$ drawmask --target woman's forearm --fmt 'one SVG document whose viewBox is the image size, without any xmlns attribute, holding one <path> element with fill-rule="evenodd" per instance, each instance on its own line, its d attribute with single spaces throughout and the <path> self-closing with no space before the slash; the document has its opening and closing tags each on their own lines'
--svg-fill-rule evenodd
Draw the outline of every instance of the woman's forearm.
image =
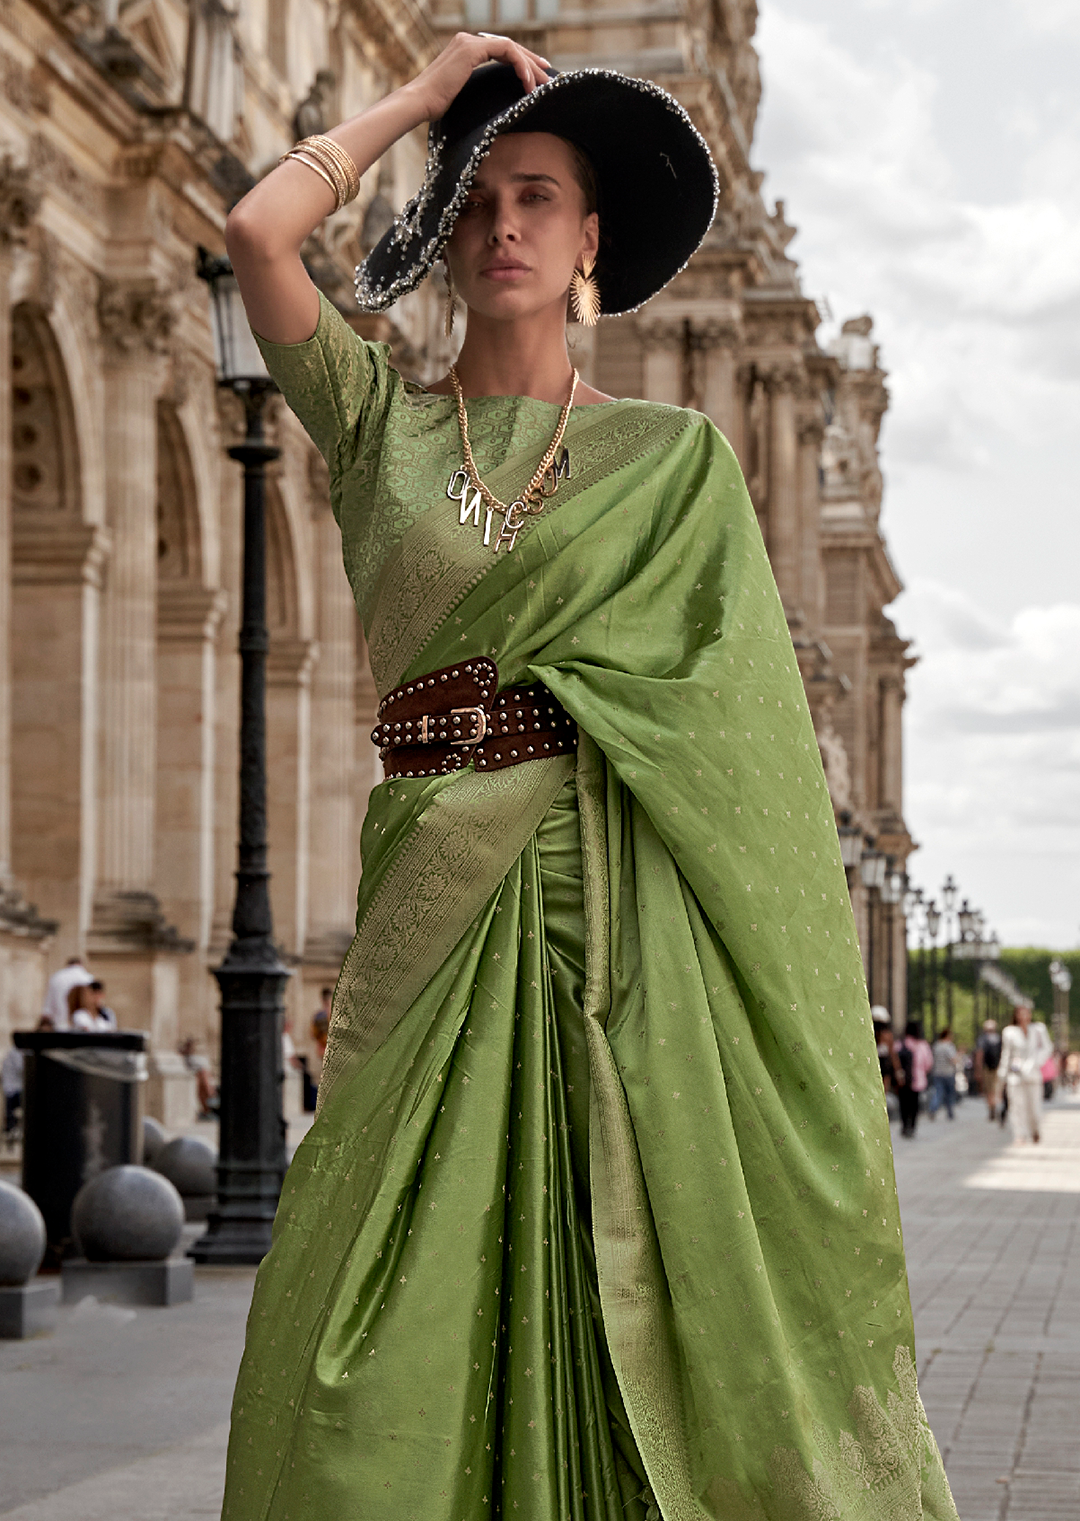
<svg viewBox="0 0 1080 1521">
<path fill-rule="evenodd" d="M 233 209 L 226 224 L 226 242 L 235 267 L 237 259 L 275 259 L 297 254 L 308 237 L 334 209 L 334 197 L 330 188 L 318 174 L 297 160 L 285 160 L 263 178 Z M 339 141 L 353 159 L 361 176 L 376 163 L 391 145 L 425 120 L 424 103 L 411 85 L 406 85 L 331 130 L 328 135 Z"/>
</svg>

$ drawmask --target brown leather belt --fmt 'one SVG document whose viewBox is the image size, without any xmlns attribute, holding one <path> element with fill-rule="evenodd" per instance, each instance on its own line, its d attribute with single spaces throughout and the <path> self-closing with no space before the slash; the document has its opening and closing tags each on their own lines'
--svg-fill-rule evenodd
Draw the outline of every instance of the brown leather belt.
<svg viewBox="0 0 1080 1521">
<path fill-rule="evenodd" d="M 574 752 L 578 734 L 573 720 L 542 683 L 497 693 L 498 668 L 489 657 L 476 657 L 421 677 L 388 693 L 379 706 L 377 726 L 370 736 L 379 749 L 387 778 L 447 775 L 473 762 L 478 770 L 493 771 L 529 760 Z"/>
</svg>

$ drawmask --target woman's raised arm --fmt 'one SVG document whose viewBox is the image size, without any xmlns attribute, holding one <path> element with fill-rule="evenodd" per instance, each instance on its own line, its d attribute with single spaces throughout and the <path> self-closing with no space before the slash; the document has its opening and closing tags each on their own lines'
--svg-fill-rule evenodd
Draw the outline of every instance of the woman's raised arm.
<svg viewBox="0 0 1080 1521">
<path fill-rule="evenodd" d="M 225 243 L 253 330 L 271 342 L 292 344 L 311 338 L 318 321 L 318 294 L 303 266 L 299 252 L 305 240 L 334 208 L 334 196 L 323 178 L 296 160 L 290 159 L 278 165 L 239 202 L 227 218 Z M 362 176 L 394 142 L 423 122 L 440 118 L 476 67 L 493 59 L 513 64 L 527 91 L 547 80 L 547 60 L 506 38 L 459 33 L 418 77 L 328 133 L 350 154 Z"/>
</svg>

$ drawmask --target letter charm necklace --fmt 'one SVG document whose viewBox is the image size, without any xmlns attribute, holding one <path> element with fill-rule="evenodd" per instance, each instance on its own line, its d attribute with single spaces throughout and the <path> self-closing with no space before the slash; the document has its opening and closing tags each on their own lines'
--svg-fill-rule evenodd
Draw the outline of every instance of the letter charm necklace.
<svg viewBox="0 0 1080 1521">
<path fill-rule="evenodd" d="M 499 501 L 481 480 L 476 468 L 469 439 L 467 414 L 456 367 L 450 367 L 450 377 L 456 400 L 464 463 L 451 474 L 447 489 L 447 497 L 460 503 L 459 522 L 463 527 L 471 518 L 475 527 L 480 528 L 482 507 L 484 511 L 483 540 L 485 546 L 491 545 L 493 517 L 497 512 L 504 520 L 492 547 L 495 554 L 503 544 L 511 551 L 528 515 L 538 515 L 544 511 L 546 499 L 557 490 L 561 477 L 569 478 L 571 471 L 569 451 L 564 448 L 557 464 L 556 455 L 560 448 L 579 380 L 577 368 L 573 369 L 569 395 L 561 410 L 555 435 L 528 485 L 518 498 L 507 504 Z M 544 490 L 545 478 L 551 475 L 551 489 Z"/>
</svg>

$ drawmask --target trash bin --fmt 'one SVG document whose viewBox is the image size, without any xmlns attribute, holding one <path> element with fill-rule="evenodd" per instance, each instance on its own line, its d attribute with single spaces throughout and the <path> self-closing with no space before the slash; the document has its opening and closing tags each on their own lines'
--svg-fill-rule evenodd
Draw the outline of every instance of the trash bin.
<svg viewBox="0 0 1080 1521">
<path fill-rule="evenodd" d="M 56 1262 L 71 1245 L 71 1204 L 82 1185 L 103 1170 L 122 1163 L 140 1163 L 148 1036 L 143 1032 L 16 1032 L 13 1043 L 25 1053 L 22 1187 L 37 1204 L 45 1220 L 50 1257 Z"/>
</svg>

